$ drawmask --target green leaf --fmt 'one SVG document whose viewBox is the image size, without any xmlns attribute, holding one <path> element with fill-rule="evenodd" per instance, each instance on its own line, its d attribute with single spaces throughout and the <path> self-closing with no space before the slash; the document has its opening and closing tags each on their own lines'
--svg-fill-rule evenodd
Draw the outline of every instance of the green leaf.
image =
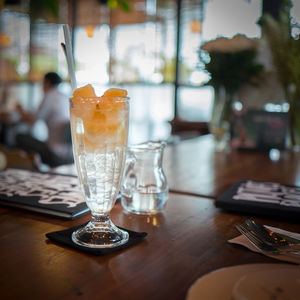
<svg viewBox="0 0 300 300">
<path fill-rule="evenodd" d="M 116 0 L 107 0 L 107 4 L 109 8 L 114 9 L 118 7 L 118 1 Z"/>
<path fill-rule="evenodd" d="M 44 0 L 45 4 L 45 8 L 49 10 L 56 19 L 58 19 L 59 13 L 59 8 L 58 1 L 56 0 Z"/>
<path fill-rule="evenodd" d="M 129 3 L 126 2 L 128 1 L 121 0 L 119 1 L 120 5 L 120 7 L 124 10 L 122 11 L 129 12 L 131 11 L 130 5 L 129 7 Z"/>
</svg>

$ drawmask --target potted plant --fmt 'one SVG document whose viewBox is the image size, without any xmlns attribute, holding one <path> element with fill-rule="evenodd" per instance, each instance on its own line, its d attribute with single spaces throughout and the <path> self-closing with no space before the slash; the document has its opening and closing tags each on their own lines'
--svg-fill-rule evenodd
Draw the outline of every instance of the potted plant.
<svg viewBox="0 0 300 300">
<path fill-rule="evenodd" d="M 297 24 L 291 19 L 290 10 L 292 6 L 290 0 L 284 0 L 282 6 L 280 13 L 279 20 L 276 20 L 271 16 L 267 14 L 262 17 L 260 21 L 264 39 L 266 40 L 270 50 L 278 79 L 281 84 L 285 94 L 285 99 L 289 104 L 289 116 L 290 138 L 292 149 L 300 149 L 300 41 L 299 24 Z"/>
<path fill-rule="evenodd" d="M 210 85 L 214 88 L 215 96 L 212 115 L 212 120 L 219 122 L 229 122 L 231 109 L 232 104 L 240 88 L 244 84 L 258 84 L 259 76 L 263 70 L 263 66 L 256 62 L 256 55 L 260 40 L 247 38 L 246 35 L 238 34 L 231 38 L 220 37 L 214 40 L 209 41 L 202 45 L 199 54 L 200 62 L 210 78 L 206 84 L 206 85 Z"/>
</svg>

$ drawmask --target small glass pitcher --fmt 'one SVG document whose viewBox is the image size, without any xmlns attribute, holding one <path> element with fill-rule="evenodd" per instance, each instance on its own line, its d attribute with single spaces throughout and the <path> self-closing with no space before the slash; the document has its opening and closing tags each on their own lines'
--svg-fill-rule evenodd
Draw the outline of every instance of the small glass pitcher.
<svg viewBox="0 0 300 300">
<path fill-rule="evenodd" d="M 127 158 L 123 183 L 121 190 L 121 202 L 124 209 L 129 212 L 137 214 L 155 214 L 162 211 L 166 204 L 168 197 L 168 187 L 167 180 L 162 167 L 162 159 L 166 142 L 146 142 L 144 143 L 128 147 Z"/>
</svg>

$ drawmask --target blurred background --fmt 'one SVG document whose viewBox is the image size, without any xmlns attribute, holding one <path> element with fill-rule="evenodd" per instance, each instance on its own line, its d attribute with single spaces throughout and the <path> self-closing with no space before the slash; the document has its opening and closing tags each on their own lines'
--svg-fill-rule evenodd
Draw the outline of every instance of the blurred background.
<svg viewBox="0 0 300 300">
<path fill-rule="evenodd" d="M 173 141 L 207 133 L 209 130 L 208 123 L 211 119 L 215 94 L 214 86 L 209 84 L 210 76 L 200 58 L 201 46 L 207 42 L 220 37 L 231 38 L 239 34 L 251 39 L 262 39 L 262 29 L 258 22 L 264 13 L 269 13 L 276 19 L 285 0 L 156 0 L 30 0 L 2 0 L 0 10 L 0 100 L 2 112 L 13 112 L 17 102 L 30 111 L 34 111 L 38 106 L 42 98 L 42 80 L 45 72 L 56 71 L 63 79 L 60 89 L 67 95 L 71 95 L 71 90 L 65 57 L 60 44 L 64 41 L 62 24 L 68 23 L 72 29 L 72 36 L 76 75 L 78 87 L 88 83 L 92 83 L 100 96 L 108 87 L 119 87 L 127 89 L 131 99 L 130 132 L 129 143 L 135 143 L 151 140 L 165 139 Z M 268 102 L 271 109 L 285 110 L 284 99 L 274 84 L 269 84 L 268 92 L 260 93 L 260 98 L 252 90 L 245 101 L 258 108 L 265 107 Z M 289 12 L 293 24 L 300 24 L 300 1 L 292 0 Z M 270 75 L 271 69 L 269 59 L 265 54 L 263 62 Z M 45 138 L 42 123 L 36 130 L 41 139 Z M 1 142 L 10 146 L 10 138 L 9 133 Z M 299 35 L 299 25 L 295 29 Z"/>
</svg>

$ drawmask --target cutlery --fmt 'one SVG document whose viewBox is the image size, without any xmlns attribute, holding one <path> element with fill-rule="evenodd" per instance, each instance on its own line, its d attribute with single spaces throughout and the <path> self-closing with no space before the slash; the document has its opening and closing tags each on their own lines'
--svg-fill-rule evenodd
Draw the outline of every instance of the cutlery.
<svg viewBox="0 0 300 300">
<path fill-rule="evenodd" d="M 248 228 L 254 232 L 262 239 L 267 243 L 272 244 L 270 245 L 285 246 L 290 246 L 299 245 L 300 248 L 300 240 L 288 236 L 283 234 L 278 233 L 268 229 L 263 225 L 251 219 L 247 219 L 245 222 L 246 226 L 248 226 Z"/>
<path fill-rule="evenodd" d="M 297 251 L 292 248 L 288 246 L 284 247 L 277 247 L 273 245 L 268 244 L 257 236 L 254 232 L 250 231 L 248 227 L 243 224 L 239 224 L 241 225 L 236 225 L 236 229 L 242 234 L 255 246 L 263 252 L 274 254 L 295 254 L 299 255 L 300 251 Z"/>
</svg>

